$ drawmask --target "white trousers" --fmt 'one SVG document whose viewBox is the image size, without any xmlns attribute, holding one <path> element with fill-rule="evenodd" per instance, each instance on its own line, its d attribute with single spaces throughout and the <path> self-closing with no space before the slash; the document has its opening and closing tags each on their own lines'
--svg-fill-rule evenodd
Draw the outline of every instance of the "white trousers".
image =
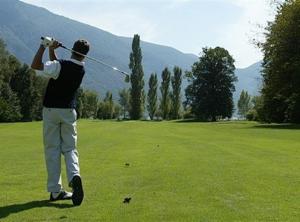
<svg viewBox="0 0 300 222">
<path fill-rule="evenodd" d="M 61 171 L 61 155 L 63 155 L 65 160 L 68 182 L 70 183 L 72 179 L 75 175 L 79 175 L 79 165 L 78 152 L 76 148 L 77 142 L 77 138 L 76 121 L 77 115 L 75 109 L 69 109 L 49 108 L 43 107 L 43 134 L 44 148 L 47 172 L 48 173 L 47 188 L 48 192 L 58 192 L 62 190 Z"/>
</svg>

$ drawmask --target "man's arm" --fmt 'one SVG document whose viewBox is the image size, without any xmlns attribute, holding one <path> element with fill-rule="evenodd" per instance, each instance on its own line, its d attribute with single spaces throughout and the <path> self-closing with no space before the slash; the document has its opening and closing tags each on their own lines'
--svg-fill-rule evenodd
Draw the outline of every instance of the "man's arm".
<svg viewBox="0 0 300 222">
<path fill-rule="evenodd" d="M 42 61 L 43 53 L 44 55 L 45 47 L 41 45 L 40 46 L 32 62 L 31 67 L 31 68 L 37 70 L 41 70 L 41 72 L 44 68 L 44 65 Z"/>
</svg>

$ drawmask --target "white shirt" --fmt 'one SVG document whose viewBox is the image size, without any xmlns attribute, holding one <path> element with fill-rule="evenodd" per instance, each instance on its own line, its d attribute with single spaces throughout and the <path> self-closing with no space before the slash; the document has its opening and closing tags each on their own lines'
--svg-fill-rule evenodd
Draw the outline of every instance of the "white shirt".
<svg viewBox="0 0 300 222">
<path fill-rule="evenodd" d="M 60 73 L 61 67 L 60 62 L 56 60 L 52 60 L 54 61 L 48 61 L 45 63 L 44 64 L 44 69 L 43 71 L 39 71 L 39 73 L 48 77 L 55 79 L 57 79 Z M 84 66 L 84 62 L 83 62 L 73 59 L 68 60 L 78 65 Z"/>
</svg>

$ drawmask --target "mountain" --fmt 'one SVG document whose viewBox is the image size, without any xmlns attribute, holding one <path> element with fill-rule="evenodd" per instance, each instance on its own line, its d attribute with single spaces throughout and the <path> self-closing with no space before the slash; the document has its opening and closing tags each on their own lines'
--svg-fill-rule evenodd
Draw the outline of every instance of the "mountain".
<svg viewBox="0 0 300 222">
<path fill-rule="evenodd" d="M 1 0 L 0 17 L 0 37 L 5 41 L 8 50 L 23 62 L 30 64 L 35 53 L 38 47 L 41 36 L 53 36 L 67 46 L 72 47 L 73 42 L 79 38 L 87 38 L 91 44 L 91 50 L 89 55 L 128 72 L 129 56 L 131 49 L 132 38 L 123 37 L 117 36 L 95 27 L 58 15 L 52 13 L 45 9 L 22 2 L 18 0 Z M 145 76 L 145 84 L 146 88 L 151 73 L 156 72 L 160 78 L 162 70 L 166 67 L 172 68 L 176 65 L 180 67 L 184 70 L 190 70 L 193 63 L 198 60 L 197 56 L 190 54 L 185 54 L 173 48 L 142 41 L 141 45 L 143 56 L 143 64 Z M 130 85 L 124 82 L 124 77 L 118 73 L 108 68 L 90 61 L 86 60 L 87 73 L 83 82 L 83 88 L 95 90 L 103 96 L 107 90 L 112 91 L 116 99 L 119 90 Z M 236 92 L 233 99 L 237 101 L 242 89 L 246 90 L 252 95 L 256 93 L 259 85 L 258 79 L 260 75 L 260 63 L 257 63 L 247 68 L 235 70 L 239 80 L 236 84 Z M 67 58 L 71 55 L 63 49 L 58 49 L 58 56 L 61 58 Z M 183 91 L 187 84 L 187 80 L 183 80 Z"/>
<path fill-rule="evenodd" d="M 249 94 L 253 96 L 258 94 L 261 87 L 262 80 L 261 77 L 261 71 L 262 69 L 261 62 L 258 62 L 246 68 L 242 69 L 237 69 L 235 73 L 238 78 L 238 82 L 236 84 L 236 91 L 234 94 L 234 99 L 236 103 L 239 98 L 240 94 L 242 90 L 246 90 Z"/>
<path fill-rule="evenodd" d="M 64 43 L 67 47 L 72 47 L 73 42 L 79 38 L 86 38 L 91 44 L 91 50 L 89 55 L 128 72 L 129 56 L 131 49 L 132 38 L 120 37 L 89 25 L 85 24 L 54 14 L 43 8 L 38 7 L 16 0 L 1 0 L 0 17 L 0 37 L 5 41 L 8 50 L 23 62 L 30 64 L 35 53 L 38 47 L 41 36 L 52 36 Z M 176 65 L 180 66 L 183 70 L 189 69 L 192 64 L 197 60 L 197 56 L 190 54 L 185 54 L 173 48 L 141 41 L 141 46 L 143 54 L 143 64 L 145 76 L 145 82 L 148 82 L 151 73 L 156 72 L 160 77 L 163 68 L 168 67 L 172 68 Z M 107 90 L 111 90 L 116 96 L 119 89 L 126 87 L 128 84 L 124 82 L 124 76 L 108 68 L 90 61 L 86 60 L 87 73 L 82 87 L 98 91 L 102 96 Z M 62 58 L 68 58 L 70 53 L 60 48 L 57 54 Z"/>
</svg>

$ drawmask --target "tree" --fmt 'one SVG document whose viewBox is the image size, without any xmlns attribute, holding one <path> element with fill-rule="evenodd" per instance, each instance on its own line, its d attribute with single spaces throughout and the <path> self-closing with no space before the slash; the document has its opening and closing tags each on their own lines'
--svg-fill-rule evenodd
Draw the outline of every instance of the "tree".
<svg viewBox="0 0 300 222">
<path fill-rule="evenodd" d="M 115 110 L 115 106 L 113 100 L 112 93 L 108 91 L 107 91 L 106 95 L 103 101 L 102 101 L 98 104 L 97 117 L 97 118 L 102 119 L 111 119 L 115 118 L 115 114 L 116 114 Z"/>
<path fill-rule="evenodd" d="M 262 44 L 262 49 L 264 53 L 263 66 L 263 83 L 262 96 L 265 121 L 270 122 L 287 122 L 300 123 L 300 70 L 300 17 L 300 1 L 296 0 L 288 0 L 278 6 L 276 18 L 274 22 L 270 23 L 266 29 L 266 42 Z"/>
<path fill-rule="evenodd" d="M 83 92 L 85 93 L 84 94 L 82 98 L 82 103 L 83 101 L 82 108 L 82 118 L 95 118 L 97 117 L 98 101 L 98 96 L 96 92 L 87 90 Z"/>
<path fill-rule="evenodd" d="M 118 120 L 121 114 L 122 107 L 117 103 L 115 105 L 114 103 L 114 108 L 113 117 L 112 118 L 114 119 L 118 118 Z"/>
<path fill-rule="evenodd" d="M 162 73 L 162 80 L 160 89 L 161 93 L 161 98 L 160 107 L 163 119 L 167 119 L 169 118 L 170 110 L 170 105 L 171 107 L 170 100 L 170 90 L 169 90 L 171 74 L 167 67 L 165 68 Z"/>
<path fill-rule="evenodd" d="M 151 120 L 153 120 L 155 115 L 156 115 L 157 107 L 157 90 L 158 84 L 157 75 L 156 73 L 152 73 L 149 79 L 148 85 L 149 83 L 149 88 L 147 98 L 148 102 L 147 109 Z"/>
<path fill-rule="evenodd" d="M 234 106 L 232 97 L 235 90 L 234 83 L 237 79 L 234 73 L 235 69 L 234 60 L 227 50 L 223 48 L 218 47 L 214 48 L 203 48 L 203 54 L 199 59 L 199 61 L 193 64 L 191 72 L 187 73 L 188 81 L 190 83 L 186 89 L 186 104 L 192 108 L 192 112 L 198 120 L 215 121 L 218 119 L 229 118 L 232 116 Z"/>
<path fill-rule="evenodd" d="M 20 64 L 16 58 L 12 56 L 6 51 L 4 42 L 0 38 L 0 95 L 0 122 L 10 122 L 19 121 L 22 117 L 20 110 L 21 109 L 19 100 L 16 93 L 11 89 L 10 85 L 11 77 L 20 66 Z"/>
<path fill-rule="evenodd" d="M 10 54 L 5 50 L 5 46 L 4 42 L 0 38 L 0 87 L 1 91 L 0 96 L 2 111 L 2 121 L 17 121 L 24 120 L 22 121 L 42 120 L 42 101 L 46 86 L 47 82 L 46 78 L 41 76 L 37 76 L 33 70 L 29 68 L 27 64 L 21 64 L 17 59 L 17 58 Z"/>
<path fill-rule="evenodd" d="M 85 100 L 84 95 L 84 90 L 81 88 L 79 88 L 76 93 L 76 102 L 77 100 L 76 107 L 77 117 L 78 119 L 83 117 L 83 113 L 82 115 L 83 109 L 83 105 Z"/>
<path fill-rule="evenodd" d="M 35 104 L 33 108 L 33 112 L 32 116 L 33 120 L 42 120 L 43 100 L 44 95 L 46 90 L 46 88 L 48 81 L 46 77 L 36 75 L 33 75 L 33 87 L 35 92 L 34 93 L 35 96 L 34 101 Z"/>
<path fill-rule="evenodd" d="M 19 100 L 18 99 L 16 93 L 13 92 L 7 83 L 3 83 L 1 88 L 0 89 L 0 122 L 12 122 L 19 121 L 22 117 L 20 110 Z"/>
<path fill-rule="evenodd" d="M 263 121 L 267 118 L 265 118 L 265 114 L 263 110 L 263 98 L 260 94 L 259 96 L 254 96 L 251 100 L 251 108 L 246 115 L 247 120 L 258 121 Z"/>
<path fill-rule="evenodd" d="M 132 51 L 130 55 L 130 61 L 129 68 L 130 68 L 132 72 L 130 78 L 131 85 L 130 94 L 130 117 L 135 120 L 139 119 L 142 117 L 144 104 L 144 89 L 143 91 L 144 85 L 144 74 L 142 64 L 142 52 L 140 46 L 140 39 L 139 35 L 134 35 L 133 41 L 132 44 Z"/>
<path fill-rule="evenodd" d="M 127 89 L 121 89 L 123 90 L 119 91 L 119 103 L 120 103 L 123 116 L 123 117 L 125 120 L 128 112 L 129 114 L 130 106 L 130 91 Z"/>
<path fill-rule="evenodd" d="M 32 121 L 35 117 L 35 111 L 41 102 L 41 100 L 37 100 L 38 96 L 38 91 L 33 87 L 35 86 L 33 80 L 34 80 L 34 76 L 35 74 L 33 70 L 28 67 L 28 65 L 24 64 L 24 65 L 20 67 L 12 77 L 10 83 L 11 88 L 17 95 L 20 102 L 22 118 L 23 121 Z"/>
<path fill-rule="evenodd" d="M 114 114 L 114 104 L 113 100 L 112 93 L 108 91 L 106 94 L 106 97 L 104 99 L 104 103 L 105 103 L 107 108 L 106 115 L 106 119 L 112 119 Z"/>
<path fill-rule="evenodd" d="M 238 114 L 243 118 L 245 118 L 247 113 L 248 113 L 251 108 L 251 97 L 248 93 L 247 91 L 242 90 L 242 91 L 239 98 L 237 106 L 238 106 Z"/>
<path fill-rule="evenodd" d="M 171 109 L 172 116 L 174 119 L 178 119 L 179 117 L 179 113 L 181 105 L 181 99 L 180 95 L 181 91 L 182 75 L 182 70 L 178 67 L 174 67 L 174 71 L 173 69 L 174 76 L 171 78 L 172 88 L 172 93 L 171 97 L 172 101 Z"/>
</svg>

